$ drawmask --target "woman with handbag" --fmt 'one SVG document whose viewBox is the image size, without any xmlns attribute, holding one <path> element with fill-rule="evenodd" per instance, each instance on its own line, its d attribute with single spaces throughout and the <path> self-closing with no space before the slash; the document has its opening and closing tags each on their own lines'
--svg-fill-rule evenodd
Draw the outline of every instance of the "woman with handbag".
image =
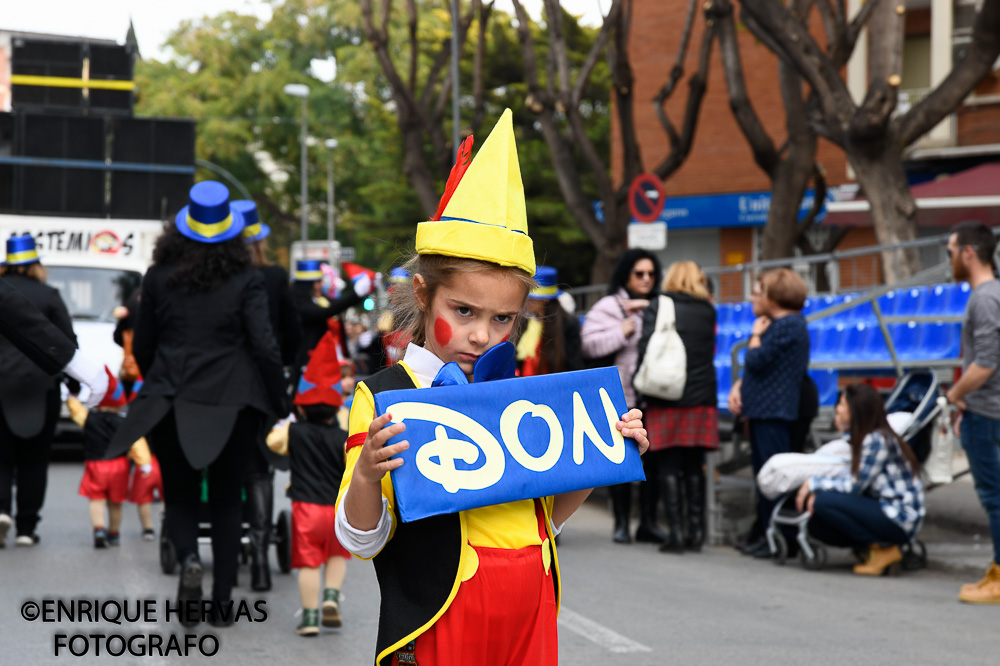
<svg viewBox="0 0 1000 666">
<path fill-rule="evenodd" d="M 628 409 L 635 408 L 637 401 L 631 380 L 637 366 L 642 313 L 656 295 L 663 274 L 658 258 L 652 253 L 642 249 L 632 249 L 623 253 L 615 265 L 606 295 L 595 304 L 588 313 L 581 329 L 582 352 L 585 359 L 590 359 L 590 367 L 616 365 L 620 374 Z M 640 523 L 635 539 L 640 542 L 663 543 L 667 536 L 656 526 L 656 509 L 658 502 L 655 471 L 643 460 L 647 481 L 640 483 Z M 622 484 L 610 487 L 614 520 L 613 540 L 617 543 L 631 543 L 629 524 L 631 509 L 631 484 Z"/>
<path fill-rule="evenodd" d="M 682 345 L 672 352 L 682 358 L 662 359 L 685 368 L 678 397 L 669 399 L 643 393 L 639 399 L 648 420 L 650 451 L 647 455 L 658 474 L 659 493 L 662 497 L 669 531 L 668 539 L 659 547 L 662 552 L 682 553 L 686 549 L 699 552 L 704 542 L 705 480 L 705 453 L 718 448 L 717 392 L 714 359 L 716 312 L 711 302 L 706 277 L 694 261 L 681 261 L 670 265 L 663 287 L 664 294 L 653 300 L 644 313 L 642 333 L 639 344 L 639 368 L 654 360 L 645 356 L 662 308 L 672 305 L 674 314 L 673 325 Z M 650 365 L 649 370 L 661 377 L 668 375 L 667 370 Z"/>
</svg>

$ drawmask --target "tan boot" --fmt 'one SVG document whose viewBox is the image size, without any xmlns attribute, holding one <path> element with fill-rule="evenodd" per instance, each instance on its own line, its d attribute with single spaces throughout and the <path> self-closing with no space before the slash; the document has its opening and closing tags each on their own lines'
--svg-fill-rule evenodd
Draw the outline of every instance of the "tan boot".
<svg viewBox="0 0 1000 666">
<path fill-rule="evenodd" d="M 1000 604 L 1000 567 L 994 562 L 989 566 L 983 579 L 976 583 L 963 585 L 960 591 L 959 600 L 967 603 L 990 604 Z"/>
<path fill-rule="evenodd" d="M 893 576 L 898 575 L 901 568 L 902 553 L 898 546 L 891 546 L 885 549 L 876 544 L 872 544 L 869 550 L 867 560 L 863 563 L 856 564 L 853 569 L 855 574 L 872 576 L 887 575 Z"/>
</svg>

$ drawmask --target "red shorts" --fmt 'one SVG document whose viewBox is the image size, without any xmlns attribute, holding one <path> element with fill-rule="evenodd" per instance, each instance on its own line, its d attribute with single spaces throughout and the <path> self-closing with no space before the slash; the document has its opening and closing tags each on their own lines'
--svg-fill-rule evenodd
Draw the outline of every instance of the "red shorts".
<svg viewBox="0 0 1000 666">
<path fill-rule="evenodd" d="M 292 501 L 292 539 L 291 544 L 293 569 L 320 567 L 332 557 L 337 556 L 350 559 L 351 555 L 340 543 L 335 533 L 336 507 L 331 505 L 320 505 L 306 502 Z"/>
<path fill-rule="evenodd" d="M 558 663 L 557 609 L 552 571 L 546 571 L 542 556 L 542 546 L 531 546 L 517 550 L 474 547 L 479 559 L 479 566 L 472 578 L 461 583 L 455 598 L 443 615 L 426 631 L 415 640 L 414 656 L 420 666 L 471 664 L 486 666 L 547 666 Z M 547 538 L 540 523 L 540 534 Z M 394 655 L 393 666 L 399 663 Z"/>
<path fill-rule="evenodd" d="M 147 475 L 143 475 L 138 466 L 133 467 L 128 497 L 128 501 L 135 504 L 146 504 L 154 501 L 154 491 L 156 491 L 159 499 L 163 501 L 163 490 L 160 467 L 154 455 L 151 459 L 152 471 Z"/>
<path fill-rule="evenodd" d="M 79 494 L 93 500 L 100 500 L 105 499 L 113 503 L 121 503 L 126 500 L 128 493 L 128 482 L 129 464 L 127 458 L 121 457 L 107 460 L 86 461 L 84 473 L 79 489 Z"/>
</svg>

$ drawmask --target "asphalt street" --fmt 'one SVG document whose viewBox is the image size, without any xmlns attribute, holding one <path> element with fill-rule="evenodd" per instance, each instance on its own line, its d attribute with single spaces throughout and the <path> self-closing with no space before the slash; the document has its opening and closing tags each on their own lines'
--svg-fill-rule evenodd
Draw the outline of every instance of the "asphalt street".
<svg viewBox="0 0 1000 666">
<path fill-rule="evenodd" d="M 966 543 L 965 534 L 930 527 L 932 567 L 895 578 L 868 579 L 852 575 L 850 554 L 834 550 L 829 566 L 821 572 L 806 571 L 795 561 L 783 567 L 742 557 L 729 547 L 710 547 L 700 554 L 666 555 L 647 545 L 618 546 L 610 541 L 611 519 L 599 501 L 586 504 L 568 524 L 559 544 L 564 593 L 560 627 L 560 662 L 583 665 L 836 663 L 997 664 L 999 607 L 971 607 L 956 602 L 959 584 L 975 580 L 975 553 L 982 552 L 982 567 L 989 561 L 988 549 Z M 179 656 L 106 656 L 106 639 L 77 640 L 72 647 L 87 655 L 76 657 L 65 646 L 55 656 L 57 635 L 156 635 L 165 650 L 172 634 L 183 648 L 185 634 L 197 635 L 187 658 L 210 664 L 368 664 L 372 660 L 378 609 L 378 588 L 370 563 L 351 561 L 343 597 L 344 627 L 307 640 L 294 635 L 299 600 L 295 575 L 274 574 L 274 590 L 261 594 L 249 593 L 247 569 L 243 568 L 236 599 L 264 600 L 267 620 L 252 622 L 243 617 L 231 628 L 215 629 L 205 624 L 191 631 L 165 619 L 166 605 L 176 592 L 177 578 L 159 572 L 157 543 L 142 542 L 135 507 L 126 504 L 121 547 L 105 550 L 93 549 L 86 500 L 76 494 L 83 463 L 59 461 L 51 466 L 49 491 L 39 531 L 43 541 L 33 548 L 9 546 L 0 552 L 0 664 L 95 663 L 147 664 L 176 663 Z M 148 600 L 153 612 L 135 623 L 28 621 L 21 616 L 25 603 L 80 599 L 117 600 L 131 605 Z M 952 567 L 934 558 L 950 548 L 964 553 L 961 566 Z M 201 657 L 196 646 L 200 639 L 208 652 L 216 649 L 210 633 L 219 638 L 215 656 Z M 203 561 L 210 565 L 210 548 L 202 548 Z M 276 510 L 290 506 L 288 500 L 280 496 Z M 278 496 L 286 478 L 280 475 L 276 484 Z M 94 657 L 95 643 L 101 646 L 102 656 Z M 121 641 L 111 641 L 111 649 L 117 652 Z"/>
</svg>

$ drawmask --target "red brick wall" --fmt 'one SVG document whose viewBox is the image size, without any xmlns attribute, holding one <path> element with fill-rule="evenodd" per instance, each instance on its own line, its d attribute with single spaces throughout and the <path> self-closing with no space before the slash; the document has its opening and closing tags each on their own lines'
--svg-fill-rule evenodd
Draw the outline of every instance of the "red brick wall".
<svg viewBox="0 0 1000 666">
<path fill-rule="evenodd" d="M 881 259 L 877 254 L 855 258 L 839 260 L 840 286 L 841 290 L 869 287 L 881 284 L 883 280 L 881 266 Z M 873 227 L 851 229 L 836 249 L 841 251 L 855 248 L 879 245 Z"/>
<path fill-rule="evenodd" d="M 1000 143 L 1000 100 L 996 103 L 973 106 L 961 106 L 957 113 L 958 125 L 958 145 L 962 146 Z"/>
<path fill-rule="evenodd" d="M 667 196 L 769 190 L 769 180 L 753 161 L 752 154 L 732 115 L 717 43 L 713 48 L 707 89 L 690 155 L 685 163 L 665 184 Z M 635 120 L 645 169 L 650 170 L 670 153 L 669 141 L 658 120 L 652 99 L 667 78 L 676 56 L 687 6 L 685 0 L 635 0 L 630 41 L 630 55 L 635 81 Z M 785 141 L 784 108 L 778 91 L 776 58 L 744 28 L 737 26 L 748 96 L 777 147 Z M 686 77 L 678 86 L 666 109 L 674 125 L 680 129 L 688 93 L 687 78 L 695 71 L 704 28 L 703 15 L 698 12 L 685 65 Z M 846 182 L 846 158 L 839 148 L 821 140 L 818 159 L 826 169 L 829 186 Z M 617 125 L 613 122 L 612 143 L 612 171 L 616 179 L 620 177 L 621 150 Z"/>
</svg>

